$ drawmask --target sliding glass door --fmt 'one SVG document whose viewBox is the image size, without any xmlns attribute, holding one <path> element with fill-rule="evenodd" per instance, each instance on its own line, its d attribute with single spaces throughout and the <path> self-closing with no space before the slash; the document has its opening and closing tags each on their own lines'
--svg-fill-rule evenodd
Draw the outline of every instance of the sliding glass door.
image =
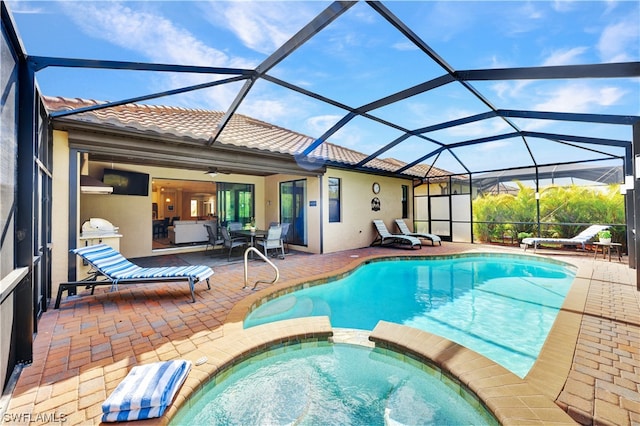
<svg viewBox="0 0 640 426">
<path fill-rule="evenodd" d="M 280 223 L 290 223 L 289 232 L 287 236 L 288 243 L 296 245 L 307 245 L 306 197 L 306 180 L 295 180 L 297 181 L 284 182 L 280 183 Z"/>
<path fill-rule="evenodd" d="M 249 224 L 254 216 L 254 184 L 217 183 L 217 207 L 219 224 L 225 225 L 229 222 L 239 222 L 243 224 Z"/>
</svg>

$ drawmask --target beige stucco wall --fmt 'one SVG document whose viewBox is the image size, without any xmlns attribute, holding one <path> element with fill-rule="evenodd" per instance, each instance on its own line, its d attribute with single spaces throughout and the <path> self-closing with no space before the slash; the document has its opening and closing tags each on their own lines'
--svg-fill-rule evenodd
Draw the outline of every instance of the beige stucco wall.
<svg viewBox="0 0 640 426">
<path fill-rule="evenodd" d="M 51 253 L 52 294 L 54 298 L 57 293 L 59 283 L 68 281 L 68 271 L 69 247 L 68 240 L 70 228 L 69 219 L 69 152 L 68 133 L 60 131 L 53 131 L 53 163 L 52 188 L 52 251 Z"/>
<path fill-rule="evenodd" d="M 217 175 L 214 181 L 255 184 L 255 203 L 256 225 L 260 228 L 266 228 L 270 222 L 279 221 L 279 187 L 281 182 L 305 179 L 307 191 L 305 205 L 307 244 L 294 249 L 314 253 L 326 253 L 369 246 L 376 236 L 372 223 L 372 219 L 383 219 L 391 231 L 395 232 L 393 220 L 402 216 L 402 184 L 408 187 L 409 217 L 406 222 L 412 227 L 413 202 L 412 181 L 329 168 L 324 176 L 277 175 L 266 177 L 226 174 Z M 74 226 L 79 235 L 82 224 L 91 218 L 103 218 L 117 226 L 122 237 L 119 241 L 119 248 L 123 255 L 129 258 L 148 256 L 160 253 L 152 251 L 152 202 L 158 202 L 151 189 L 153 178 L 210 181 L 202 171 L 195 171 L 123 164 L 89 162 L 88 173 L 101 180 L 104 168 L 114 168 L 150 174 L 149 196 L 78 194 L 78 223 L 69 224 L 69 147 L 67 132 L 54 131 L 53 219 L 53 268 L 52 273 L 54 295 L 57 291 L 57 283 L 67 281 L 68 261 L 68 234 Z M 341 178 L 341 221 L 337 223 L 328 223 L 328 177 Z M 380 198 L 381 208 L 378 212 L 372 210 L 371 203 L 374 196 Z M 381 189 L 379 194 L 373 194 L 372 189 L 373 182 L 379 182 Z"/>
<path fill-rule="evenodd" d="M 341 179 L 341 222 L 329 223 L 328 202 L 322 203 L 324 223 L 323 250 L 326 253 L 369 246 L 376 237 L 377 233 L 371 222 L 375 219 L 382 219 L 391 232 L 397 232 L 393 220 L 402 217 L 402 185 L 408 186 L 409 191 L 408 198 L 409 202 L 407 223 L 411 226 L 413 209 L 412 182 L 408 180 L 388 177 L 384 177 L 336 169 L 329 169 L 323 179 L 323 196 L 328 198 L 328 178 L 333 177 Z M 372 211 L 371 202 L 374 197 L 380 198 L 380 211 Z M 380 193 L 375 195 L 371 189 L 374 182 L 380 183 Z"/>
</svg>

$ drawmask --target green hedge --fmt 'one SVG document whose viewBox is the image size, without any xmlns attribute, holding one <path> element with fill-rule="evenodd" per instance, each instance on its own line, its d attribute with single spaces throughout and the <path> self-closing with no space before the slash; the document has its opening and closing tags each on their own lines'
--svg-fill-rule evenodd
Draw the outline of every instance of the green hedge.
<svg viewBox="0 0 640 426">
<path fill-rule="evenodd" d="M 606 224 L 625 223 L 624 197 L 620 193 L 618 184 L 605 187 L 593 188 L 578 185 L 564 186 L 550 185 L 540 190 L 540 223 L 553 223 L 540 230 L 541 236 L 569 238 L 574 236 L 586 227 L 582 224 Z M 515 239 L 527 234 L 537 235 L 537 209 L 534 189 L 516 182 L 519 188 L 517 195 L 507 194 L 485 195 L 477 197 L 473 202 L 474 239 L 483 242 L 502 239 L 504 235 L 509 235 Z M 626 239 L 624 226 L 613 226 L 612 231 L 614 241 L 622 241 Z"/>
</svg>

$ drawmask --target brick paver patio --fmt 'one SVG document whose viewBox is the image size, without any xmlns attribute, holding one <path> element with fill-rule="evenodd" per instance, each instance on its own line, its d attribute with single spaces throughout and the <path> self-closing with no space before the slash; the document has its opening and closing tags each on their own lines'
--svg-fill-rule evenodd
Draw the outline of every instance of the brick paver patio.
<svg viewBox="0 0 640 426">
<path fill-rule="evenodd" d="M 239 302 L 256 293 L 243 288 L 243 264 L 233 263 L 215 267 L 211 291 L 202 284 L 196 285 L 196 303 L 191 303 L 188 288 L 182 283 L 124 286 L 112 294 L 105 288 L 97 289 L 94 296 L 82 293 L 80 297 L 64 299 L 59 310 L 49 309 L 40 319 L 38 333 L 34 343 L 34 361 L 22 370 L 2 419 L 5 424 L 44 424 L 63 421 L 65 425 L 100 423 L 102 403 L 133 365 L 176 358 L 197 359 L 200 349 L 210 342 L 232 337 L 227 323 L 238 319 L 228 315 Z M 584 304 L 566 309 L 568 314 L 577 315 L 579 331 L 577 342 L 557 335 L 563 328 L 554 326 L 549 341 L 560 341 L 560 354 L 569 355 L 570 365 L 559 379 L 558 394 L 553 399 L 577 422 L 584 424 L 640 425 L 640 293 L 636 291 L 635 272 L 625 264 L 604 261 L 583 253 L 553 251 L 553 257 L 577 265 L 584 280 Z M 338 271 L 348 270 L 370 256 L 393 255 L 429 255 L 492 250 L 522 252 L 521 250 L 457 243 L 445 243 L 441 246 L 426 246 L 419 250 L 368 248 L 324 255 L 295 254 L 277 262 L 283 285 L 334 275 Z M 271 280 L 273 271 L 263 262 L 251 262 L 249 272 L 252 282 L 258 279 Z M 542 366 L 531 378 L 531 385 L 542 387 L 544 372 Z M 540 357 L 555 357 L 551 343 Z"/>
</svg>

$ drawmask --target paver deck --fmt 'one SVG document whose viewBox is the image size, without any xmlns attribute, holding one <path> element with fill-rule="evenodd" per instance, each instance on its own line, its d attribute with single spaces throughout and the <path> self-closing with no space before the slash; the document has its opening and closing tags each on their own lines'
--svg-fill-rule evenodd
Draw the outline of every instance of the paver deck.
<svg viewBox="0 0 640 426">
<path fill-rule="evenodd" d="M 255 292 L 243 288 L 243 264 L 234 263 L 215 267 L 211 291 L 204 284 L 196 285 L 196 303 L 191 303 L 188 288 L 182 283 L 123 286 L 116 293 L 100 288 L 93 297 L 81 291 L 80 297 L 64 298 L 59 310 L 49 309 L 40 319 L 32 364 L 23 368 L 1 420 L 6 424 L 45 424 L 58 422 L 67 425 L 100 423 L 101 403 L 135 364 L 179 358 L 197 360 L 212 342 L 234 341 L 234 333 L 241 332 L 240 320 Z M 577 265 L 579 272 L 562 312 L 552 330 L 538 361 L 525 381 L 547 394 L 578 423 L 589 425 L 640 425 L 640 292 L 636 291 L 635 274 L 625 263 L 607 262 L 584 253 L 553 251 L 553 257 Z M 475 244 L 444 243 L 440 246 L 411 250 L 375 247 L 323 255 L 296 254 L 275 262 L 280 269 L 279 285 L 284 286 L 329 276 L 349 270 L 367 258 L 378 256 L 440 255 L 476 251 L 523 251 Z M 248 271 L 252 282 L 258 279 L 271 280 L 273 273 L 269 266 L 261 262 L 252 262 Z M 539 250 L 535 256 L 545 256 L 545 250 Z"/>
</svg>

